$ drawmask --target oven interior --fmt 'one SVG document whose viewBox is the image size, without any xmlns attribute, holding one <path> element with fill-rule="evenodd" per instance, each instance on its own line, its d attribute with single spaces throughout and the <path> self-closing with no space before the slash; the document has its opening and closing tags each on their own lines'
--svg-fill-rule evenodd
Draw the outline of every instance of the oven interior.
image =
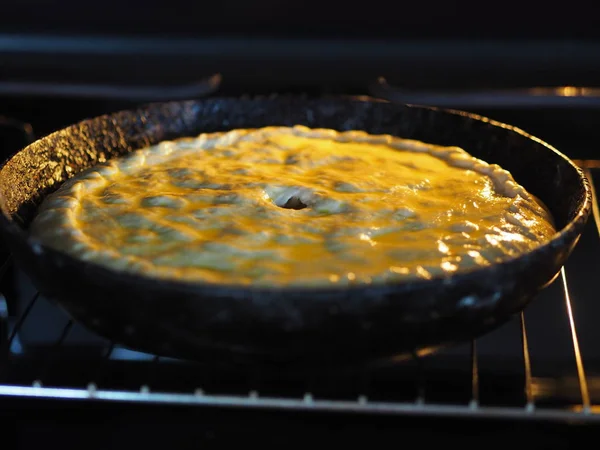
<svg viewBox="0 0 600 450">
<path fill-rule="evenodd" d="M 520 315 L 496 331 L 477 340 L 385 368 L 352 374 L 326 373 L 312 379 L 280 378 L 273 374 L 240 371 L 236 366 L 216 368 L 209 363 L 188 363 L 126 349 L 94 335 L 72 320 L 56 305 L 38 294 L 4 249 L 0 271 L 0 420 L 12 425 L 12 432 L 1 437 L 24 444 L 40 436 L 50 439 L 68 432 L 72 445 L 144 444 L 187 445 L 191 441 L 242 441 L 253 438 L 285 442 L 293 432 L 295 441 L 372 442 L 376 439 L 400 439 L 415 435 L 423 442 L 439 443 L 451 437 L 476 445 L 483 436 L 510 444 L 517 436 L 544 445 L 561 445 L 592 432 L 600 417 L 600 331 L 595 328 L 600 316 L 600 304 L 596 302 L 600 247 L 600 211 L 595 197 L 593 216 L 561 275 Z M 599 48 L 575 47 L 590 70 L 566 71 L 564 64 L 569 59 L 565 48 L 546 64 L 563 64 L 563 71 L 522 71 L 523 78 L 486 77 L 480 73 L 463 83 L 417 82 L 419 70 L 434 63 L 422 56 L 419 68 L 405 73 L 395 65 L 376 67 L 369 76 L 344 77 L 325 62 L 323 68 L 314 63 L 312 77 L 284 76 L 281 70 L 269 77 L 264 68 L 255 79 L 236 76 L 231 57 L 224 71 L 217 70 L 218 61 L 186 78 L 157 84 L 157 79 L 115 81 L 105 74 L 94 77 L 93 65 L 66 78 L 49 58 L 42 76 L 19 78 L 39 57 L 27 59 L 34 50 L 43 54 L 42 44 L 29 37 L 2 43 L 14 76 L 0 79 L 0 147 L 3 160 L 34 139 L 79 120 L 156 100 L 201 97 L 209 95 L 260 95 L 295 92 L 311 95 L 367 95 L 388 100 L 468 110 L 522 128 L 559 148 L 583 168 L 592 184 L 600 182 L 600 159 L 597 155 L 595 126 L 600 117 L 600 92 L 593 86 L 595 63 L 589 57 L 600 53 Z M 91 55 L 95 44 L 106 61 L 121 61 L 125 51 L 107 51 L 107 41 L 85 40 L 76 50 L 73 40 L 55 38 L 54 57 L 71 62 L 76 51 Z M 285 66 L 274 45 L 251 48 L 257 55 L 262 47 L 265 67 Z M 165 57 L 143 53 L 145 41 L 123 41 L 121 49 L 136 45 L 142 67 Z M 185 67 L 183 41 L 173 45 L 178 67 Z M 395 53 L 410 58 L 409 50 L 382 46 L 383 59 Z M 314 56 L 299 44 L 296 61 Z M 503 52 L 513 51 L 513 59 L 523 61 L 516 47 L 505 46 Z M 335 54 L 341 50 L 331 44 L 321 49 Z M 221 42 L 223 54 L 234 45 Z M 474 83 L 484 77 L 488 83 Z M 457 80 L 461 70 L 452 72 Z"/>
</svg>

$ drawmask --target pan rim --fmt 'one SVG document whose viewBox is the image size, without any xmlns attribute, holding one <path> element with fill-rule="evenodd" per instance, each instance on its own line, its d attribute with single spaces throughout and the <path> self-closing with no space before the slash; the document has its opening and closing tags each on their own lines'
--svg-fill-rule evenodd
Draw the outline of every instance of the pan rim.
<svg viewBox="0 0 600 450">
<path fill-rule="evenodd" d="M 200 289 L 215 292 L 223 291 L 230 295 L 234 293 L 263 295 L 292 293 L 297 294 L 315 295 L 344 292 L 352 295 L 367 291 L 381 291 L 426 288 L 438 284 L 453 284 L 510 266 L 522 264 L 554 247 L 559 247 L 571 238 L 577 239 L 591 214 L 592 204 L 592 189 L 585 173 L 574 161 L 549 143 L 515 126 L 466 111 L 425 105 L 405 104 L 394 103 L 399 106 L 417 109 L 435 111 L 440 114 L 447 114 L 461 116 L 473 121 L 482 122 L 521 136 L 538 144 L 556 155 L 575 170 L 584 190 L 583 198 L 574 215 L 551 239 L 529 251 L 501 262 L 448 275 L 437 275 L 428 280 L 420 279 L 413 279 L 382 283 L 343 286 L 327 285 L 305 286 L 258 286 L 238 284 L 214 283 L 202 281 L 186 281 L 116 270 L 95 262 L 82 260 L 63 251 L 56 250 L 42 243 L 16 222 L 8 211 L 4 192 L 0 190 L 0 220 L 7 229 L 24 241 L 33 253 L 39 256 L 44 253 L 60 258 L 67 264 L 78 264 L 85 270 L 111 277 L 119 277 L 131 286 L 142 283 L 156 286 L 176 292 L 196 292 Z M 52 138 L 73 128 L 100 121 L 114 118 L 123 113 L 139 116 L 147 112 L 149 108 L 160 106 L 165 107 L 210 101 L 282 101 L 305 98 L 297 95 L 269 97 L 258 96 L 247 99 L 238 97 L 218 96 L 197 100 L 155 102 L 131 109 L 126 109 L 85 119 L 58 130 L 39 139 L 16 152 L 0 166 L 0 176 L 6 166 L 18 155 L 32 147 Z M 365 102 L 392 103 L 386 100 L 364 96 L 328 96 L 327 98 L 350 103 Z"/>
</svg>

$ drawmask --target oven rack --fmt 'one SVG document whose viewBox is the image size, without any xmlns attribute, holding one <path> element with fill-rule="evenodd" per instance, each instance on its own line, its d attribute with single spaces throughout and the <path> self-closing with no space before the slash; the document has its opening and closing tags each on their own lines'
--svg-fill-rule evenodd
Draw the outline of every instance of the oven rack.
<svg viewBox="0 0 600 450">
<path fill-rule="evenodd" d="M 369 392 L 372 374 L 359 376 L 343 383 L 334 376 L 325 389 L 316 381 L 312 384 L 290 382 L 282 387 L 273 387 L 256 373 L 219 372 L 211 378 L 215 389 L 205 386 L 201 379 L 212 371 L 210 364 L 202 366 L 152 355 L 138 354 L 136 358 L 122 358 L 117 355 L 129 351 L 105 340 L 91 351 L 66 345 L 69 336 L 78 325 L 68 318 L 54 328 L 55 340 L 49 345 L 24 345 L 19 337 L 35 306 L 47 301 L 36 292 L 17 317 L 9 315 L 5 296 L 0 299 L 0 404 L 12 400 L 32 399 L 38 402 L 64 400 L 82 403 L 128 404 L 222 408 L 235 408 L 245 410 L 296 411 L 310 413 L 358 414 L 439 418 L 477 418 L 588 424 L 600 422 L 600 405 L 596 406 L 594 400 L 600 400 L 600 377 L 587 372 L 574 312 L 578 307 L 571 295 L 570 273 L 567 263 L 551 287 L 554 299 L 562 304 L 564 316 L 560 318 L 568 323 L 569 344 L 574 370 L 565 372 L 557 367 L 555 373 L 536 374 L 535 349 L 530 344 L 526 318 L 528 310 L 517 317 L 510 331 L 518 334 L 522 366 L 518 373 L 497 373 L 497 369 L 482 369 L 478 344 L 481 338 L 463 346 L 467 351 L 452 360 L 451 369 L 442 364 L 432 370 L 429 355 L 394 367 L 391 377 L 396 389 L 382 389 L 372 397 Z M 585 232 L 600 236 L 600 210 L 594 193 L 593 221 Z M 586 172 L 593 187 L 600 161 L 576 161 Z M 10 271 L 11 261 L 10 256 L 0 269 L 2 276 Z M 437 393 L 443 392 L 442 398 L 432 394 L 432 384 L 442 384 Z M 588 298 L 577 298 L 582 302 L 595 302 L 594 293 L 588 293 Z M 456 359 L 464 360 L 457 371 Z M 229 378 L 223 387 L 221 377 Z M 350 389 L 344 390 L 347 383 L 353 384 Z M 227 384 L 233 376 L 235 382 Z"/>
</svg>

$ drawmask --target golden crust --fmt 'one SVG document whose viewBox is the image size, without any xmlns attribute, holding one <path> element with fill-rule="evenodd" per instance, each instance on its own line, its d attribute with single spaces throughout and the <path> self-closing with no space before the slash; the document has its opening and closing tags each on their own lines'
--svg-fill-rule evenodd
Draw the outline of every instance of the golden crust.
<svg viewBox="0 0 600 450">
<path fill-rule="evenodd" d="M 235 284 L 302 285 L 374 283 L 400 279 L 426 278 L 470 269 L 512 258 L 541 244 L 555 233 L 550 215 L 506 170 L 473 157 L 459 147 L 443 147 L 385 135 L 377 136 L 358 131 L 341 132 L 297 126 L 233 131 L 163 142 L 79 174 L 46 199 L 32 225 L 32 233 L 48 245 L 80 258 L 120 270 L 179 280 Z M 305 209 L 288 209 L 291 204 Z"/>
</svg>

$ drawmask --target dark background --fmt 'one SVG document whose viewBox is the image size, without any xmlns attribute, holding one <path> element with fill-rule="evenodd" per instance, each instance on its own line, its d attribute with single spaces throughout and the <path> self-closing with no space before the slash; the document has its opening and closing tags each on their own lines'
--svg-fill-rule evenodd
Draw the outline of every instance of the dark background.
<svg viewBox="0 0 600 450">
<path fill-rule="evenodd" d="M 600 86 L 600 4 L 590 1 L 548 2 L 509 1 L 499 2 L 422 0 L 348 2 L 307 0 L 303 2 L 223 0 L 219 1 L 153 1 L 9 0 L 0 6 L 0 113 L 33 123 L 39 136 L 87 117 L 131 107 L 144 101 L 117 102 L 113 99 L 61 98 L 47 86 L 68 85 L 152 86 L 158 88 L 191 84 L 219 72 L 223 77 L 219 95 L 288 93 L 329 94 L 369 94 L 368 85 L 382 75 L 392 84 L 408 90 L 430 90 L 441 93 L 479 89 L 529 88 L 539 86 Z M 573 109 L 532 113 L 532 109 L 509 108 L 495 109 L 483 105 L 467 109 L 522 127 L 579 157 L 597 152 L 588 142 L 600 118 L 599 108 Z M 41 84 L 48 95 L 34 94 L 29 83 Z M 461 104 L 449 105 L 463 110 Z"/>
<path fill-rule="evenodd" d="M 499 2 L 466 0 L 462 1 L 390 1 L 376 0 L 351 2 L 310 0 L 290 2 L 275 0 L 248 1 L 240 0 L 218 1 L 150 1 L 10 0 L 3 3 L 0 18 L 0 29 L 6 32 L 20 32 L 24 31 L 141 34 L 191 36 L 224 35 L 252 36 L 371 37 L 396 38 L 592 38 L 600 36 L 597 13 L 599 8 L 593 1 L 546 2 L 510 1 Z"/>
<path fill-rule="evenodd" d="M 317 86 L 347 91 L 362 88 L 375 77 L 382 75 L 405 87 L 427 87 L 447 89 L 544 85 L 596 85 L 600 79 L 600 6 L 592 2 L 554 2 L 398 1 L 341 2 L 309 0 L 301 2 L 231 0 L 227 1 L 150 1 L 13 0 L 3 2 L 0 11 L 0 80 L 58 80 L 62 82 L 97 82 L 151 84 L 173 84 L 193 81 L 215 72 L 223 74 L 228 87 L 235 86 L 239 92 L 298 90 Z"/>
</svg>

